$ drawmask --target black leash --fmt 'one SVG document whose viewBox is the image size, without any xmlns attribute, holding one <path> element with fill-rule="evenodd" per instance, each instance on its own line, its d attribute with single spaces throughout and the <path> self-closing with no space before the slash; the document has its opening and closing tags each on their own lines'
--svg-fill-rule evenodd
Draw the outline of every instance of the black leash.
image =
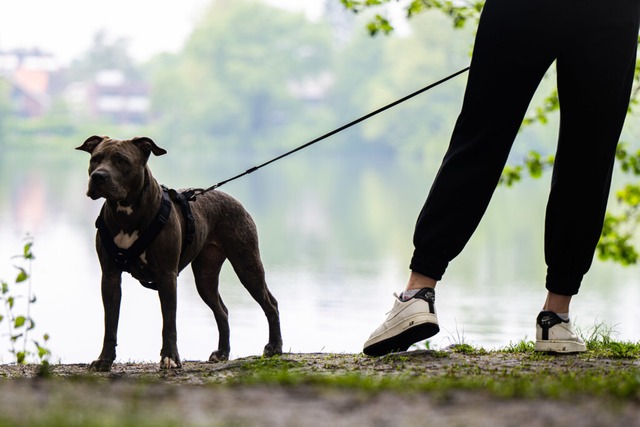
<svg viewBox="0 0 640 427">
<path fill-rule="evenodd" d="M 195 189 L 191 190 L 192 194 L 191 198 L 196 196 L 216 189 L 227 183 L 235 180 L 251 173 L 272 163 L 323 140 L 330 137 L 374 116 L 433 88 L 444 83 L 449 80 L 469 70 L 469 66 L 440 80 L 412 93 L 389 104 L 348 123 L 300 146 L 259 165 L 252 167 L 244 172 L 225 180 L 205 189 Z"/>
</svg>

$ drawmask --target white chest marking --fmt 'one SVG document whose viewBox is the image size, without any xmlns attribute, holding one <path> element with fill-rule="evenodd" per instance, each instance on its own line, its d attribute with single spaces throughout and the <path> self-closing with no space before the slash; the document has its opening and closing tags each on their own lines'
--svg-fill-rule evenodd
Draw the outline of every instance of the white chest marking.
<svg viewBox="0 0 640 427">
<path fill-rule="evenodd" d="M 130 206 L 122 206 L 119 202 L 117 205 L 116 211 L 119 212 L 123 212 L 128 215 L 131 215 L 133 212 L 133 208 Z"/>
<path fill-rule="evenodd" d="M 132 234 L 128 234 L 121 231 L 114 237 L 114 242 L 118 247 L 122 249 L 129 249 L 138 238 L 138 232 L 136 229 Z"/>
<path fill-rule="evenodd" d="M 131 247 L 138 237 L 138 231 L 136 230 L 131 234 L 127 234 L 122 231 L 114 237 L 114 242 L 119 248 L 123 249 L 127 249 Z M 146 251 L 144 251 L 139 257 L 144 264 L 148 264 L 146 257 Z"/>
</svg>

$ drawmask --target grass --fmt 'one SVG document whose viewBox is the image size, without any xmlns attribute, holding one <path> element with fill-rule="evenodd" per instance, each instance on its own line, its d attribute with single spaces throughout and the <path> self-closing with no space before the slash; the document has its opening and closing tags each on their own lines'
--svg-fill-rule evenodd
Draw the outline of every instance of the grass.
<svg viewBox="0 0 640 427">
<path fill-rule="evenodd" d="M 472 391 L 486 393 L 496 398 L 550 398 L 603 397 L 619 399 L 640 398 L 640 371 L 637 366 L 617 366 L 615 370 L 596 367 L 586 369 L 569 369 L 561 371 L 550 369 L 532 369 L 525 358 L 520 365 L 512 369 L 495 368 L 489 369 L 478 367 L 474 359 L 479 353 L 474 353 L 470 358 L 452 365 L 438 374 L 424 373 L 410 369 L 387 375 L 373 375 L 356 371 L 339 373 L 317 373 L 299 370 L 299 366 L 292 365 L 287 362 L 257 369 L 245 366 L 243 373 L 226 383 L 233 386 L 261 385 L 294 387 L 309 386 L 333 389 L 345 389 L 368 393 L 392 392 L 401 393 L 433 393 L 438 396 L 445 395 L 457 391 Z M 407 365 L 408 361 L 396 360 L 394 364 L 401 367 Z M 499 352 L 485 352 L 483 356 L 499 355 Z M 549 360 L 555 356 L 544 355 Z"/>
<path fill-rule="evenodd" d="M 582 337 L 590 353 L 602 357 L 626 359 L 635 359 L 640 357 L 640 342 L 625 342 L 615 341 L 612 337 L 615 333 L 615 328 L 600 323 L 595 325 L 588 335 L 583 335 Z"/>
<path fill-rule="evenodd" d="M 578 396 L 603 397 L 618 399 L 640 398 L 640 368 L 634 360 L 640 359 L 640 343 L 620 342 L 611 339 L 604 329 L 598 328 L 587 338 L 588 352 L 576 355 L 554 355 L 534 352 L 534 342 L 527 340 L 514 343 L 502 349 L 489 351 L 466 344 L 456 344 L 449 347 L 447 351 L 426 350 L 428 355 L 418 360 L 404 354 L 387 356 L 374 360 L 381 372 L 369 370 L 372 359 L 361 358 L 362 366 L 331 365 L 328 370 L 309 370 L 303 361 L 293 361 L 283 358 L 261 359 L 244 364 L 240 373 L 227 383 L 234 386 L 249 385 L 309 386 L 355 390 L 368 393 L 376 393 L 388 391 L 402 393 L 431 393 L 442 395 L 457 391 L 470 391 L 486 393 L 497 398 L 574 398 Z M 420 366 L 427 366 L 444 358 L 450 359 L 436 370 L 423 370 Z M 498 363 L 505 357 L 510 363 Z"/>
</svg>

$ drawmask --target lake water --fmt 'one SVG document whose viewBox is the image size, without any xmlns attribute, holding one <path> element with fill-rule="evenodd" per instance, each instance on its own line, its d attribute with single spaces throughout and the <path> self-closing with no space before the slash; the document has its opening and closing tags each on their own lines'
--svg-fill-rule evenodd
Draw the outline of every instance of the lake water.
<svg viewBox="0 0 640 427">
<path fill-rule="evenodd" d="M 259 229 L 261 249 L 270 289 L 279 301 L 285 350 L 293 352 L 360 352 L 367 336 L 384 318 L 393 301 L 392 293 L 401 291 L 406 281 L 413 225 L 435 173 L 436 161 L 401 160 L 333 155 L 315 147 L 230 184 L 221 189 L 237 197 L 253 215 Z M 0 277 L 11 283 L 15 274 L 10 257 L 20 252 L 26 232 L 34 238 L 33 286 L 37 299 L 31 313 L 37 324 L 33 337 L 48 333 L 54 361 L 88 363 L 99 354 L 103 335 L 100 271 L 94 248 L 94 221 L 102 203 L 85 197 L 88 155 L 71 150 L 81 141 L 71 141 L 61 147 L 5 151 L 0 162 Z M 534 335 L 534 320 L 544 300 L 542 236 L 548 180 L 543 179 L 499 189 L 483 222 L 461 256 L 452 265 L 437 291 L 437 307 L 442 330 L 430 343 L 438 349 L 462 341 L 492 350 Z M 575 323 L 588 333 L 598 322 L 614 327 L 617 340 L 640 340 L 640 270 L 596 261 L 571 309 Z M 161 344 L 161 318 L 158 297 L 128 276 L 124 279 L 119 334 L 118 357 L 119 361 L 158 361 Z M 150 160 L 153 172 L 160 182 L 173 187 L 208 186 L 267 159 L 212 154 L 210 159 L 197 150 L 170 150 L 170 155 Z M 186 269 L 179 277 L 178 344 L 181 356 L 188 360 L 206 360 L 218 341 L 213 316 L 197 295 L 190 270 Z M 232 357 L 260 354 L 267 339 L 267 323 L 260 309 L 236 279 L 231 269 L 225 266 L 220 292 L 230 312 Z M 0 362 L 10 362 L 5 322 L 0 323 Z"/>
</svg>

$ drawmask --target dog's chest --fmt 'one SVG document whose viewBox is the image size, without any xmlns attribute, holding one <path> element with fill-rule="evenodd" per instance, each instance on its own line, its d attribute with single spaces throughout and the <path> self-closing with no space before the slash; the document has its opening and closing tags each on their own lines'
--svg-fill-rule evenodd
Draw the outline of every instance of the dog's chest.
<svg viewBox="0 0 640 427">
<path fill-rule="evenodd" d="M 114 236 L 113 240 L 117 247 L 122 250 L 128 250 L 135 242 L 139 237 L 139 233 L 137 229 L 132 232 L 128 233 L 121 231 Z M 143 256 L 144 252 L 140 257 L 142 261 L 146 263 L 146 261 Z"/>
<path fill-rule="evenodd" d="M 137 280 L 150 282 L 156 280 L 157 269 L 155 267 L 156 263 L 153 254 L 149 254 L 148 250 L 144 250 L 139 256 L 128 261 L 128 266 L 130 274 Z M 134 232 L 128 233 L 121 231 L 112 238 L 117 247 L 123 250 L 127 250 L 138 240 L 140 233 L 136 230 L 132 231 Z"/>
</svg>

